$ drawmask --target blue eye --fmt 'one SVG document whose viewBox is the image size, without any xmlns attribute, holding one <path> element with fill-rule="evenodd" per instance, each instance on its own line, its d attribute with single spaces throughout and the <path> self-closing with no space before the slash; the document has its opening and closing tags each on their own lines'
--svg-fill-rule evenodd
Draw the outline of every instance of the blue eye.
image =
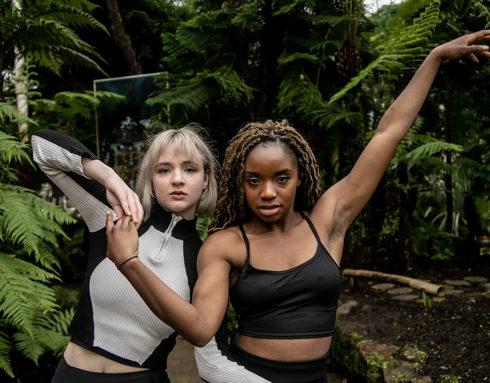
<svg viewBox="0 0 490 383">
<path fill-rule="evenodd" d="M 192 168 L 188 168 L 184 170 L 187 172 L 196 172 L 196 170 Z"/>
<path fill-rule="evenodd" d="M 161 168 L 163 169 L 158 170 L 158 173 L 167 173 L 171 170 L 165 168 Z"/>
</svg>

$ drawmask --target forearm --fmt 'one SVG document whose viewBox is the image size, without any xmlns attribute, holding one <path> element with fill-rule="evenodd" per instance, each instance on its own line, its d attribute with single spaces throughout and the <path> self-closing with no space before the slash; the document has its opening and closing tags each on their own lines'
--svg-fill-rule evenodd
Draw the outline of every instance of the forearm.
<svg viewBox="0 0 490 383">
<path fill-rule="evenodd" d="M 116 175 L 113 169 L 109 167 L 99 160 L 97 159 L 92 159 L 87 156 L 83 156 L 81 159 L 84 174 L 88 177 L 95 180 L 104 185 L 105 185 L 107 179 L 111 177 Z"/>
<path fill-rule="evenodd" d="M 137 258 L 126 263 L 120 270 L 132 285 L 147 305 L 158 318 L 170 326 L 188 341 L 193 344 L 199 347 L 206 345 L 218 329 L 214 326 L 207 323 L 206 318 L 202 311 L 185 300 L 171 289 L 140 261 Z"/>
<path fill-rule="evenodd" d="M 377 129 L 376 134 L 383 133 L 387 133 L 397 141 L 401 141 L 408 131 L 419 113 L 428 94 L 442 61 L 441 57 L 438 54 L 435 48 L 427 57 L 417 71 L 408 85 L 386 112 L 381 120 Z"/>
</svg>

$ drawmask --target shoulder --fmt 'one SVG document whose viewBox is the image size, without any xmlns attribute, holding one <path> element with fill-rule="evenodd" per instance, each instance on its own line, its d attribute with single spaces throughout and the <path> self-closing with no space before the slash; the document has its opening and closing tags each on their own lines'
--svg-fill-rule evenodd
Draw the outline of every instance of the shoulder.
<svg viewBox="0 0 490 383">
<path fill-rule="evenodd" d="M 240 263 L 240 259 L 246 257 L 246 249 L 242 235 L 238 226 L 233 226 L 226 229 L 214 233 L 207 237 L 202 245 L 199 257 L 201 261 L 210 261 L 223 260 L 233 265 Z"/>
<path fill-rule="evenodd" d="M 237 245 L 239 242 L 243 242 L 243 239 L 240 230 L 237 226 L 233 226 L 214 233 L 207 237 L 204 242 L 202 248 L 204 250 L 211 250 L 217 252 L 222 251 L 229 250 L 231 246 Z"/>
</svg>

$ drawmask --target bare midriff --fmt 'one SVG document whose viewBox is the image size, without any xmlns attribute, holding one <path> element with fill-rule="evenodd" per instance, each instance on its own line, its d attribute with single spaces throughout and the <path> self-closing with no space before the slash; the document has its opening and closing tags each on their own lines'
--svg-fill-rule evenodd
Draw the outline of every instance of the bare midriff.
<svg viewBox="0 0 490 383">
<path fill-rule="evenodd" d="M 64 353 L 64 357 L 68 365 L 82 370 L 99 373 L 129 373 L 147 370 L 146 368 L 142 368 L 129 366 L 114 361 L 92 352 L 74 343 L 70 342 L 67 347 Z"/>
<path fill-rule="evenodd" d="M 250 337 L 238 334 L 235 339 L 236 343 L 244 350 L 250 353 L 263 358 L 279 361 L 305 361 L 319 358 L 326 355 L 330 347 L 332 336 L 326 337 L 306 339 L 267 339 Z"/>
</svg>

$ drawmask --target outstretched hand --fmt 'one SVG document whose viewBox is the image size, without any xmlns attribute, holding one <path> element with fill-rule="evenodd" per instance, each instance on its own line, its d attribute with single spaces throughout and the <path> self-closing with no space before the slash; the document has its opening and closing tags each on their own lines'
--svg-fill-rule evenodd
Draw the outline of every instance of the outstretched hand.
<svg viewBox="0 0 490 383">
<path fill-rule="evenodd" d="M 139 240 L 137 231 L 134 222 L 130 216 L 125 215 L 114 224 L 112 214 L 109 210 L 106 214 L 106 234 L 108 243 L 107 254 L 108 257 L 118 268 L 127 260 L 138 255 Z"/>
<path fill-rule="evenodd" d="M 466 35 L 434 48 L 433 53 L 438 55 L 444 64 L 445 63 L 454 59 L 460 58 L 465 56 L 477 63 L 479 61 L 475 54 L 486 57 L 490 57 L 489 47 L 485 45 L 473 45 L 482 41 L 486 41 L 490 40 L 490 30 L 484 30 Z"/>
<path fill-rule="evenodd" d="M 118 220 L 122 218 L 125 215 L 131 217 L 137 229 L 141 225 L 143 217 L 143 210 L 137 194 L 133 192 L 125 182 L 114 173 L 114 176 L 107 179 L 105 183 L 107 198 L 109 203 L 116 213 Z"/>
</svg>

